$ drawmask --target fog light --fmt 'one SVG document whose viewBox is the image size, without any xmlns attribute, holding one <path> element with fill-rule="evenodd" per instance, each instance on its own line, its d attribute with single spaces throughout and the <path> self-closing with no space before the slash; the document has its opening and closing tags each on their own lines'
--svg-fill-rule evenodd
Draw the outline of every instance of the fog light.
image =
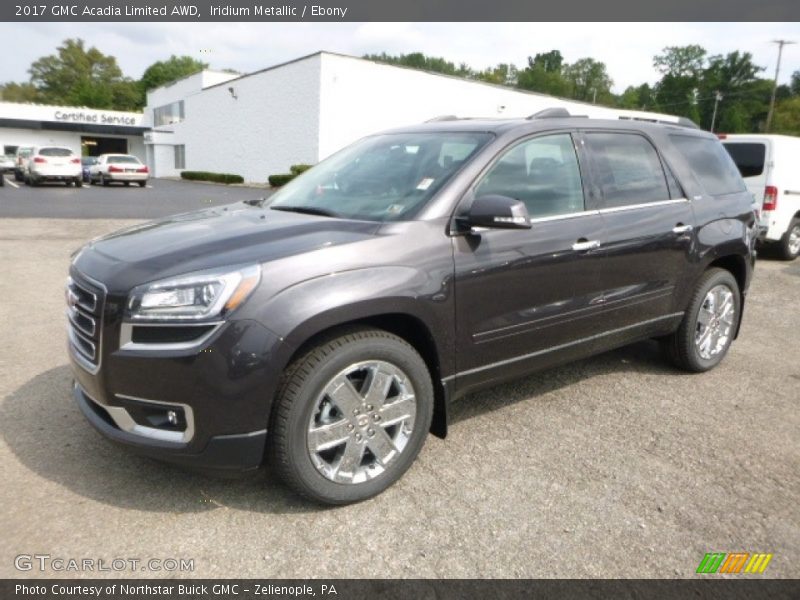
<svg viewBox="0 0 800 600">
<path fill-rule="evenodd" d="M 178 416 L 176 412 L 177 411 L 170 410 L 168 411 L 167 412 L 167 419 L 170 424 L 174 426 L 178 425 Z"/>
</svg>

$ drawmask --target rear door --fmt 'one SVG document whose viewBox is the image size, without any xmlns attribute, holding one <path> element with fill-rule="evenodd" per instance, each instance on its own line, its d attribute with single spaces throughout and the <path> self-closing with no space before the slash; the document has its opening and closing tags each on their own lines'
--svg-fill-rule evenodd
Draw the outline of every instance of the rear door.
<svg viewBox="0 0 800 600">
<path fill-rule="evenodd" d="M 585 147 L 591 159 L 594 193 L 600 197 L 599 209 L 607 236 L 600 265 L 603 290 L 604 328 L 612 330 L 630 328 L 634 334 L 637 326 L 648 327 L 656 325 L 674 313 L 675 298 L 682 292 L 678 288 L 682 277 L 690 266 L 691 251 L 694 241 L 694 218 L 692 206 L 649 138 L 639 132 L 621 131 L 585 131 L 584 136 Z"/>
</svg>

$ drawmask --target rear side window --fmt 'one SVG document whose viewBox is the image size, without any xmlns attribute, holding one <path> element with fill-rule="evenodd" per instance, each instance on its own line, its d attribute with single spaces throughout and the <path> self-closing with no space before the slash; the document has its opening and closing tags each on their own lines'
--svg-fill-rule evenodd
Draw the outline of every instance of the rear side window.
<svg viewBox="0 0 800 600">
<path fill-rule="evenodd" d="M 744 191 L 746 187 L 735 164 L 720 142 L 714 139 L 682 135 L 670 135 L 671 140 L 678 150 L 682 153 L 693 170 L 700 183 L 709 195 L 715 196 Z"/>
<path fill-rule="evenodd" d="M 763 143 L 723 143 L 724 147 L 735 163 L 742 177 L 753 177 L 761 175 L 763 173 L 766 155 L 766 145 Z"/>
<path fill-rule="evenodd" d="M 64 148 L 41 148 L 38 153 L 38 154 L 42 156 L 57 157 L 67 157 L 72 155 L 72 151 L 68 149 Z"/>
<path fill-rule="evenodd" d="M 586 141 L 592 156 L 598 184 L 602 191 L 605 208 L 617 207 L 662 201 L 670 199 L 670 193 L 659 156 L 650 141 L 640 135 L 624 133 L 590 133 L 586 133 Z"/>
</svg>

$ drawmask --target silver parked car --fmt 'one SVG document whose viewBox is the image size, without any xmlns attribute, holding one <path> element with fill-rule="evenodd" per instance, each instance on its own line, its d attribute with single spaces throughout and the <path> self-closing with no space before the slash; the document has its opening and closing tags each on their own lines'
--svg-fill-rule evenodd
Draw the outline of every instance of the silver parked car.
<svg viewBox="0 0 800 600">
<path fill-rule="evenodd" d="M 90 183 L 94 184 L 101 183 L 106 187 L 112 182 L 120 182 L 126 185 L 136 183 L 141 187 L 145 186 L 149 177 L 149 169 L 136 156 L 123 154 L 104 154 L 97 157 L 97 162 L 89 167 Z"/>
</svg>

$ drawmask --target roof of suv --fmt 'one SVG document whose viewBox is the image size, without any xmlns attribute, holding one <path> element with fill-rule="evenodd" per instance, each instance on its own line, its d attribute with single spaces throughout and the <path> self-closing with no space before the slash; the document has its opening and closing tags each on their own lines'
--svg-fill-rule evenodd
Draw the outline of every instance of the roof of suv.
<svg viewBox="0 0 800 600">
<path fill-rule="evenodd" d="M 478 119 L 444 118 L 436 119 L 423 123 L 389 130 L 393 133 L 407 133 L 431 131 L 444 132 L 491 132 L 499 135 L 515 129 L 522 128 L 530 131 L 565 128 L 594 128 L 642 130 L 666 128 L 684 133 L 696 133 L 712 135 L 699 129 L 696 125 L 688 121 L 672 123 L 668 122 L 653 122 L 641 120 L 625 119 L 601 119 L 573 116 L 538 117 L 534 116 L 528 118 L 508 119 Z"/>
</svg>

